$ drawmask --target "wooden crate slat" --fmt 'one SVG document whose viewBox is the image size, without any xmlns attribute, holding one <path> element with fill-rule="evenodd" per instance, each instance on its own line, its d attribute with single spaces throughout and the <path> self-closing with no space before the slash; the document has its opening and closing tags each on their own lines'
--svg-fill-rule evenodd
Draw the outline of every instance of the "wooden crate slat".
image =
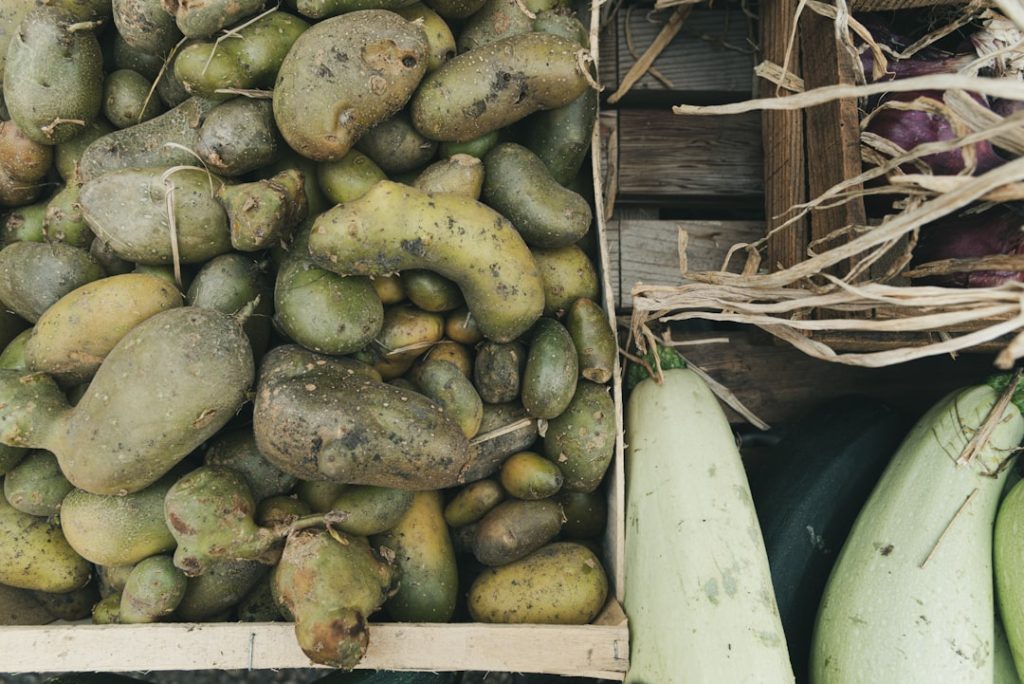
<svg viewBox="0 0 1024 684">
<path fill-rule="evenodd" d="M 917 8 L 941 5 L 948 5 L 965 4 L 970 0 L 851 0 L 850 5 L 851 10 L 859 12 L 894 10 Z"/>
<path fill-rule="evenodd" d="M 696 271 L 718 270 L 729 248 L 736 243 L 755 241 L 764 235 L 764 223 L 759 221 L 702 221 L 633 219 L 619 221 L 618 226 L 621 293 L 619 299 L 623 308 L 632 307 L 631 290 L 636 283 L 674 285 L 684 282 L 679 268 L 678 231 L 682 227 L 689 235 L 687 253 L 689 269 Z M 742 263 L 743 256 L 739 255 L 737 263 Z"/>
<path fill-rule="evenodd" d="M 299 668 L 315 667 L 297 646 L 292 623 L 270 623 L 156 624 L 140 625 L 82 625 L 7 627 L 0 630 L 0 672 L 57 672 L 90 671 L 117 672 L 208 669 L 229 670 Z M 610 626 L 493 625 L 475 624 L 375 624 L 370 626 L 370 645 L 359 669 L 394 669 L 397 662 L 406 670 L 441 671 L 460 670 L 526 672 L 622 679 L 628 660 L 628 631 L 625 624 Z"/>
<path fill-rule="evenodd" d="M 755 112 L 734 116 L 678 116 L 669 110 L 643 109 L 623 109 L 619 111 L 618 168 L 619 200 L 637 198 L 672 203 L 699 201 L 713 202 L 718 198 L 751 198 L 759 200 L 763 189 L 763 163 L 760 115 Z"/>
<path fill-rule="evenodd" d="M 669 91 L 682 94 L 704 92 L 750 94 L 753 86 L 753 57 L 751 53 L 728 48 L 700 37 L 711 36 L 733 46 L 749 49 L 749 34 L 748 21 L 737 6 L 727 9 L 694 9 L 684 23 L 681 31 L 659 56 L 653 66 L 672 82 L 671 89 L 649 74 L 645 74 L 631 89 L 631 93 L 646 91 Z M 616 17 L 617 26 L 615 46 L 617 59 L 615 79 L 606 83 L 610 92 L 614 91 L 636 59 L 629 51 L 626 38 L 628 29 L 637 56 L 642 55 L 671 15 L 671 11 L 651 13 L 651 5 L 637 5 L 633 11 L 627 12 L 627 7 L 621 8 Z"/>
</svg>

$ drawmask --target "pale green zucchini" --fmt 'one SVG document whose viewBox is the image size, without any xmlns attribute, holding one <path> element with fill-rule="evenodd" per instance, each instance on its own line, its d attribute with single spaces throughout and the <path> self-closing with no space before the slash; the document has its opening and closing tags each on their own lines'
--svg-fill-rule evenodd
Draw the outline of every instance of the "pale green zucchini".
<svg viewBox="0 0 1024 684">
<path fill-rule="evenodd" d="M 938 403 L 921 418 L 899 448 L 861 512 L 841 552 L 829 580 L 818 615 L 811 655 L 811 683 L 896 682 L 903 684 L 946 682 L 990 684 L 994 676 L 994 621 L 992 565 L 992 532 L 1007 464 L 1024 435 L 1024 421 L 1016 407 L 1008 404 L 989 438 L 968 462 L 958 463 L 962 451 L 998 401 L 999 393 L 982 385 L 955 392 Z"/>
<path fill-rule="evenodd" d="M 662 386 L 649 379 L 639 383 L 630 396 L 626 414 L 627 471 L 625 607 L 631 630 L 631 664 L 625 682 L 636 684 L 698 683 L 793 682 L 793 675 L 771 581 L 767 557 L 744 470 L 732 433 L 716 398 L 700 378 L 688 369 L 665 370 Z"/>
</svg>

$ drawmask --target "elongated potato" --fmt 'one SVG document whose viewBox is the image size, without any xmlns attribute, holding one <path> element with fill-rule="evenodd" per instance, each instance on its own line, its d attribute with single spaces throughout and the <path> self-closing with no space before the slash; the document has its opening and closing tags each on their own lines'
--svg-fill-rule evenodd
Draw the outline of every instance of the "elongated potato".
<svg viewBox="0 0 1024 684">
<path fill-rule="evenodd" d="M 427 68 L 429 48 L 424 30 L 389 11 L 363 10 L 322 21 L 309 29 L 297 39 L 279 69 L 273 97 L 274 115 L 282 134 L 291 147 L 304 156 L 320 161 L 340 160 L 367 130 L 398 112 L 403 107 L 422 78 Z"/>
<path fill-rule="evenodd" d="M 441 141 L 467 141 L 516 122 L 536 111 L 560 107 L 573 101 L 589 87 L 577 55 L 581 48 L 571 40 L 550 34 L 528 33 L 497 41 L 458 56 L 426 78 L 411 102 L 412 120 L 417 129 L 428 138 Z"/>
<path fill-rule="evenodd" d="M 125 274 L 93 281 L 65 295 L 40 317 L 26 346 L 26 359 L 31 369 L 48 373 L 69 384 L 77 384 L 90 380 L 106 356 L 123 336 L 140 323 L 155 314 L 182 304 L 182 297 L 174 287 L 161 279 L 141 274 Z"/>
<path fill-rule="evenodd" d="M 514 339 L 529 329 L 539 317 L 543 308 L 543 285 L 530 251 L 510 223 L 494 211 L 477 202 L 459 196 L 442 194 L 431 196 L 410 187 L 383 180 L 361 199 L 333 208 L 315 221 L 309 242 L 309 250 L 314 262 L 322 267 L 342 274 L 379 275 L 412 268 L 433 270 L 458 284 L 482 332 L 491 339 L 505 341 Z"/>
</svg>

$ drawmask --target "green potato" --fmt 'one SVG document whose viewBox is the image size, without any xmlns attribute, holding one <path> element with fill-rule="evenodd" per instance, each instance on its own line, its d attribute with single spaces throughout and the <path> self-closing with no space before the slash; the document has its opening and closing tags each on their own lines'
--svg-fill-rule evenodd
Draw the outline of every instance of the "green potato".
<svg viewBox="0 0 1024 684">
<path fill-rule="evenodd" d="M 385 306 L 400 303 L 406 299 L 406 295 L 402 284 L 400 275 L 396 273 L 378 276 L 370 277 L 371 283 L 374 289 Z"/>
<path fill-rule="evenodd" d="M 577 17 L 565 13 L 559 9 L 547 9 L 538 12 L 533 22 L 532 30 L 561 36 L 572 40 L 581 47 L 589 47 L 589 31 Z"/>
<path fill-rule="evenodd" d="M 537 249 L 531 250 L 543 277 L 545 297 L 544 314 L 550 316 L 561 316 L 578 298 L 596 300 L 601 296 L 597 272 L 591 259 L 576 244 L 563 247 L 554 249 Z"/>
<path fill-rule="evenodd" d="M 109 173 L 84 183 L 80 193 L 80 202 L 85 219 L 97 236 L 109 244 L 118 255 L 127 260 L 149 265 L 169 264 L 176 260 L 183 264 L 200 263 L 231 250 L 230 231 L 226 213 L 216 198 L 216 191 L 223 181 L 201 169 L 193 167 L 165 168 L 164 167 L 126 169 Z M 172 241 L 170 222 L 173 213 L 176 240 Z M 171 197 L 171 210 L 167 207 L 169 193 Z"/>
<path fill-rule="evenodd" d="M 255 360 L 261 359 L 269 344 L 272 324 L 273 296 L 271 286 L 262 266 L 246 255 L 232 253 L 219 256 L 207 262 L 199 271 L 189 286 L 186 301 L 191 306 L 214 309 L 229 315 L 249 314 L 244 319 L 243 328 L 249 340 Z"/>
<path fill-rule="evenodd" d="M 458 142 L 450 141 L 442 142 L 439 147 L 439 156 L 442 158 L 449 158 L 459 154 L 463 154 L 481 159 L 499 142 L 499 135 L 498 131 L 492 131 L 481 136 L 464 142 Z"/>
<path fill-rule="evenodd" d="M 124 494 L 148 487 L 227 423 L 242 405 L 255 375 L 250 344 L 236 319 L 210 309 L 179 307 L 158 313 L 133 328 L 107 355 L 78 405 L 71 408 L 50 376 L 8 370 L 0 371 L 0 442 L 10 445 L 45 449 L 55 454 L 66 477 L 77 487 L 96 494 Z M 160 420 L 139 420 L 138 416 L 160 416 Z"/>
<path fill-rule="evenodd" d="M 527 118 L 525 144 L 545 165 L 554 179 L 562 185 L 570 184 L 580 171 L 590 149 L 598 107 L 598 92 L 592 88 L 587 90 L 575 100 L 561 107 L 535 113 Z"/>
<path fill-rule="evenodd" d="M 447 505 L 444 510 L 444 519 L 451 528 L 462 528 L 478 521 L 505 498 L 505 492 L 501 485 L 493 479 L 483 479 L 465 486 Z"/>
<path fill-rule="evenodd" d="M 79 176 L 79 165 L 85 151 L 94 141 L 116 130 L 104 118 L 97 118 L 78 135 L 70 140 L 55 146 L 54 164 L 62 179 L 68 184 L 75 183 L 80 185 Z"/>
<path fill-rule="evenodd" d="M 185 595 L 187 584 L 187 577 L 174 566 L 169 556 L 157 555 L 143 560 L 135 565 L 128 577 L 120 601 L 119 615 L 121 624 L 135 624 L 155 622 L 172 614 Z"/>
<path fill-rule="evenodd" d="M 105 273 L 99 263 L 84 250 L 60 243 L 48 244 L 33 242 L 17 242 L 0 250 L 0 300 L 11 310 L 30 322 L 35 322 L 61 298 L 76 288 L 104 277 Z"/>
<path fill-rule="evenodd" d="M 448 10 L 446 6 L 454 6 L 457 12 L 460 5 L 467 10 L 476 5 L 479 9 L 472 12 L 459 35 L 457 43 L 458 52 L 462 54 L 499 40 L 513 36 L 527 33 L 533 30 L 533 19 L 520 6 L 515 0 L 448 0 L 434 0 L 430 3 L 443 17 Z"/>
<path fill-rule="evenodd" d="M 274 598 L 269 574 L 255 586 L 238 604 L 238 620 L 244 622 L 270 622 L 281 621 L 283 618 Z"/>
<path fill-rule="evenodd" d="M 201 127 L 195 151 L 208 168 L 221 175 L 232 177 L 242 175 L 260 168 L 274 161 L 278 157 L 281 147 L 272 112 L 270 101 L 237 97 L 218 106 L 208 114 Z"/>
<path fill-rule="evenodd" d="M 353 149 L 338 161 L 324 162 L 317 165 L 317 179 L 323 192 L 331 202 L 338 204 L 354 200 L 364 195 L 379 181 L 386 180 L 387 176 L 374 161 L 361 152 Z"/>
<path fill-rule="evenodd" d="M 89 248 L 90 255 L 99 262 L 106 272 L 110 275 L 121 275 L 135 271 L 140 267 L 131 262 L 125 260 L 116 255 L 106 242 L 97 238 L 93 240 Z"/>
<path fill-rule="evenodd" d="M 563 514 L 560 505 L 552 499 L 535 500 L 509 500 L 499 504 L 486 514 L 479 522 L 472 552 L 478 561 L 489 566 L 500 566 L 519 560 L 548 543 L 558 535 L 563 521 Z"/>
<path fill-rule="evenodd" d="M 29 450 L 5 445 L 0 445 L 0 476 L 5 475 L 18 465 L 29 452 Z"/>
<path fill-rule="evenodd" d="M 500 404 L 485 404 L 480 430 L 475 440 L 477 449 L 474 457 L 464 470 L 464 480 L 470 482 L 494 475 L 500 468 L 502 463 L 513 454 L 530 448 L 536 442 L 538 435 L 537 421 L 529 418 L 521 404 L 517 401 Z"/>
<path fill-rule="evenodd" d="M 256 522 L 261 527 L 271 527 L 283 525 L 290 525 L 300 518 L 308 515 L 312 515 L 313 511 L 306 503 L 299 499 L 286 496 L 272 496 L 259 502 L 256 511 Z"/>
<path fill-rule="evenodd" d="M 103 113 L 107 120 L 120 130 L 154 118 L 163 112 L 163 106 L 158 99 L 150 96 L 152 83 L 139 73 L 126 69 L 122 69 L 109 74 L 104 83 Z"/>
<path fill-rule="evenodd" d="M 468 605 L 473 619 L 480 622 L 518 624 L 556 624 L 579 625 L 590 623 L 602 609 L 608 594 L 608 579 L 598 558 L 586 547 L 573 543 L 553 543 L 512 564 L 486 570 L 475 580 L 469 592 Z"/>
<path fill-rule="evenodd" d="M 280 131 L 291 147 L 304 156 L 320 161 L 340 160 L 366 131 L 397 113 L 406 103 L 426 72 L 429 48 L 424 30 L 391 12 L 376 10 L 363 10 L 328 19 L 313 26 L 296 40 L 279 70 L 273 98 L 273 111 Z"/>
<path fill-rule="evenodd" d="M 338 496 L 346 489 L 346 485 L 323 480 L 318 481 L 300 481 L 296 489 L 299 500 L 305 503 L 314 513 L 325 513 L 331 510 Z"/>
<path fill-rule="evenodd" d="M 455 366 L 466 379 L 472 379 L 473 361 L 473 355 L 466 346 L 449 340 L 442 340 L 430 348 L 424 357 L 424 362 L 447 362 Z"/>
<path fill-rule="evenodd" d="M 551 174 L 542 160 L 527 148 L 513 143 L 504 143 L 491 150 L 483 160 L 486 171 L 482 197 L 486 203 L 508 218 L 531 246 L 551 249 L 573 244 L 587 232 L 593 218 L 589 203 L 582 196 L 563 187 Z"/>
<path fill-rule="evenodd" d="M 204 464 L 226 467 L 236 471 L 243 476 L 255 501 L 259 502 L 265 499 L 286 494 L 292 491 L 297 483 L 297 478 L 282 471 L 267 460 L 258 450 L 251 429 L 242 429 L 221 433 L 209 443 L 204 456 Z"/>
<path fill-rule="evenodd" d="M 475 319 L 466 307 L 461 307 L 448 315 L 445 325 L 445 333 L 448 338 L 463 345 L 475 345 L 484 339 Z"/>
<path fill-rule="evenodd" d="M 12 121 L 0 121 L 0 206 L 12 207 L 25 205 L 37 199 L 45 187 L 46 176 L 53 162 L 54 150 L 52 146 L 33 141 Z"/>
<path fill-rule="evenodd" d="M 257 585 L 268 575 L 268 567 L 260 562 L 250 561 L 221 560 L 211 563 L 203 575 L 188 579 L 185 594 L 178 606 L 175 614 L 178 620 L 185 622 L 197 622 L 211 620 L 237 604 Z M 213 620 L 222 622 L 226 620 Z"/>
<path fill-rule="evenodd" d="M 69 544 L 59 525 L 46 519 L 21 512 L 10 505 L 4 495 L 0 494 L 0 584 L 18 588 L 57 593 L 69 592 L 87 584 L 91 575 L 91 566 Z"/>
<path fill-rule="evenodd" d="M 420 309 L 429 312 L 446 312 L 457 308 L 463 305 L 464 301 L 462 294 L 457 285 L 444 277 L 431 271 L 418 269 L 405 271 L 401 275 L 403 288 L 409 300 Z"/>
<path fill-rule="evenodd" d="M 604 533 L 607 522 L 607 503 L 606 496 L 601 492 L 596 491 L 591 493 L 573 492 L 561 492 L 557 498 L 563 509 L 565 520 L 562 530 L 563 537 L 570 539 L 593 539 L 598 538 Z"/>
<path fill-rule="evenodd" d="M 473 453 L 460 428 L 426 397 L 366 378 L 342 360 L 318 355 L 295 346 L 281 346 L 268 353 L 262 365 L 256 395 L 253 420 L 257 446 L 268 459 L 283 470 L 305 480 L 325 479 L 347 484 L 364 484 L 418 491 L 447 487 L 459 483 L 462 468 Z"/>
<path fill-rule="evenodd" d="M 437 143 L 422 136 L 412 125 L 408 113 L 404 111 L 376 125 L 359 138 L 355 145 L 356 149 L 364 153 L 388 174 L 399 174 L 413 171 L 426 165 L 434 156 L 437 150 Z"/>
<path fill-rule="evenodd" d="M 174 75 L 190 94 L 222 98 L 230 95 L 220 92 L 225 89 L 272 89 L 280 66 L 293 43 L 310 25 L 305 21 L 283 11 L 273 11 L 238 29 L 235 33 L 237 39 L 216 42 L 212 40 L 192 43 L 181 50 L 174 61 Z"/>
<path fill-rule="evenodd" d="M 563 483 L 564 478 L 558 466 L 535 452 L 524 451 L 513 455 L 502 464 L 500 477 L 502 486 L 511 495 L 522 500 L 534 500 L 545 499 L 558 493 Z"/>
<path fill-rule="evenodd" d="M 108 59 L 108 70 L 115 70 L 126 69 L 137 72 L 152 82 L 159 76 L 163 65 L 163 59 L 159 53 L 141 50 L 128 44 L 120 32 L 115 32 L 111 48 L 112 54 Z"/>
<path fill-rule="evenodd" d="M 455 19 L 464 19 L 479 11 L 484 4 L 486 0 L 425 0 L 425 3 L 441 16 L 448 20 Z"/>
<path fill-rule="evenodd" d="M 307 210 L 304 175 L 295 170 L 285 170 L 271 178 L 233 186 L 223 185 L 218 192 L 218 198 L 227 213 L 229 219 L 232 245 L 236 250 L 247 252 L 259 251 L 273 247 L 289 239 L 293 230 L 306 218 Z"/>
<path fill-rule="evenodd" d="M 478 349 L 474 364 L 474 383 L 482 399 L 489 404 L 496 404 L 514 401 L 519 398 L 521 385 L 527 359 L 526 351 L 519 342 L 507 343 L 485 342 Z"/>
<path fill-rule="evenodd" d="M 45 218 L 48 202 L 44 201 L 38 203 L 19 207 L 3 218 L 1 245 L 6 246 L 20 242 L 30 242 L 41 243 L 45 241 L 44 230 Z"/>
<path fill-rule="evenodd" d="M 109 568 L 132 565 L 148 557 L 174 550 L 175 541 L 164 520 L 164 497 L 181 473 L 174 471 L 147 488 L 124 496 L 91 494 L 81 490 L 73 490 L 64 499 L 61 509 L 61 525 L 68 542 L 78 553 L 91 562 Z M 124 588 L 117 582 L 110 585 L 118 591 Z"/>
<path fill-rule="evenodd" d="M 438 403 L 449 417 L 457 423 L 467 438 L 471 439 L 477 434 L 482 420 L 483 410 L 482 400 L 470 381 L 454 364 L 444 361 L 428 360 L 416 369 L 413 376 L 414 382 L 421 393 Z"/>
<path fill-rule="evenodd" d="M 436 70 L 455 56 L 456 52 L 455 38 L 451 29 L 442 17 L 436 12 L 420 2 L 415 2 L 409 6 L 395 10 L 397 14 L 411 22 L 420 22 L 426 34 L 429 48 L 429 60 L 427 69 L 428 73 Z"/>
<path fill-rule="evenodd" d="M 8 0 L 0 5 L 0 75 L 4 71 L 8 49 L 11 40 L 16 33 L 24 17 L 35 5 L 35 0 Z"/>
<path fill-rule="evenodd" d="M 577 55 L 581 48 L 570 40 L 550 34 L 525 33 L 488 44 L 454 58 L 439 70 L 427 76 L 411 102 L 411 116 L 416 129 L 430 139 L 448 141 L 467 141 L 508 126 L 539 110 L 561 107 L 573 101 L 589 87 Z"/>
<path fill-rule="evenodd" d="M 33 596 L 53 615 L 59 620 L 72 621 L 82 620 L 91 616 L 92 608 L 100 599 L 96 584 L 91 582 L 85 586 L 68 593 L 33 592 Z"/>
<path fill-rule="evenodd" d="M 0 626 L 42 625 L 51 623 L 57 618 L 51 613 L 35 598 L 34 593 L 28 590 L 11 587 L 0 584 Z"/>
<path fill-rule="evenodd" d="M 106 625 L 117 624 L 121 621 L 119 614 L 121 597 L 119 593 L 115 593 L 107 596 L 93 606 L 92 615 L 92 622 L 96 625 Z"/>
<path fill-rule="evenodd" d="M 80 187 L 77 183 L 70 183 L 52 197 L 47 205 L 44 217 L 43 230 L 45 241 L 50 243 L 59 242 L 83 249 L 89 249 L 95 236 L 85 221 L 78 202 Z"/>
<path fill-rule="evenodd" d="M 597 303 L 590 299 L 582 298 L 571 303 L 566 315 L 565 323 L 577 352 L 579 370 L 582 377 L 598 384 L 605 384 L 611 380 L 618 351 L 618 344 L 607 314 Z"/>
<path fill-rule="evenodd" d="M 37 451 L 29 454 L 21 460 L 19 464 L 9 471 L 3 479 L 3 489 L 4 495 L 10 505 L 21 512 L 36 516 L 47 517 L 53 516 L 59 511 L 62 500 L 73 487 L 62 474 L 54 456 L 46 451 Z"/>
<path fill-rule="evenodd" d="M 592 492 L 598 487 L 613 457 L 617 431 L 614 405 L 606 386 L 582 380 L 577 383 L 576 393 L 568 407 L 561 415 L 549 421 L 548 428 L 543 440 L 544 455 L 557 464 L 565 477 L 564 490 L 587 493 Z"/>
<path fill-rule="evenodd" d="M 3 97 L 10 116 L 30 139 L 42 144 L 54 145 L 73 139 L 100 114 L 103 89 L 103 59 L 98 40 L 90 30 L 84 30 L 73 15 L 56 8 L 43 5 L 31 10 L 23 19 L 8 48 L 3 81 Z"/>
<path fill-rule="evenodd" d="M 286 145 L 282 145 L 281 159 L 258 170 L 254 174 L 259 178 L 270 178 L 284 171 L 296 171 L 302 175 L 304 181 L 303 186 L 306 196 L 307 216 L 317 216 L 335 203 L 327 198 L 316 180 L 318 176 L 318 164 L 297 154 Z M 280 261 L 276 255 L 274 261 Z"/>
<path fill-rule="evenodd" d="M 578 356 L 572 338 L 567 330 L 554 319 L 542 318 L 534 328 L 522 381 L 522 404 L 529 414 L 537 418 L 552 419 L 562 414 L 571 402 L 576 390 L 578 371 Z"/>
<path fill-rule="evenodd" d="M 109 566 L 97 565 L 96 570 L 97 580 L 101 596 L 106 597 L 112 594 L 119 594 L 123 591 L 134 565 Z"/>
<path fill-rule="evenodd" d="M 81 384 L 91 379 L 104 359 L 121 339 L 141 322 L 160 312 L 182 305 L 182 297 L 174 287 L 161 279 L 141 274 L 126 274 L 96 280 L 77 288 L 60 299 L 40 317 L 24 349 L 29 369 L 47 373 L 68 385 Z"/>
<path fill-rule="evenodd" d="M 259 12 L 264 8 L 265 0 L 204 0 L 197 2 L 190 0 L 163 0 L 163 8 L 174 17 L 178 28 L 185 37 L 192 38 L 207 38 L 215 34 L 219 30 L 237 23 Z"/>
<path fill-rule="evenodd" d="M 284 616 L 294 618 L 296 639 L 304 652 L 314 663 L 347 669 L 354 669 L 365 653 L 369 638 L 366 626 L 369 617 L 380 608 L 398 580 L 395 568 L 388 562 L 380 558 L 363 538 L 322 530 L 307 529 L 290 536 L 280 562 L 273 572 L 271 589 Z"/>
<path fill-rule="evenodd" d="M 30 328 L 20 333 L 12 340 L 8 344 L 0 355 L 0 369 L 24 371 L 29 371 L 28 364 L 26 359 L 25 350 L 26 344 L 34 331 Z"/>
<path fill-rule="evenodd" d="M 438 314 L 424 311 L 414 306 L 403 304 L 391 307 L 385 312 L 383 323 L 375 342 L 383 350 L 383 354 L 375 361 L 374 366 L 385 380 L 390 380 L 405 374 L 412 366 L 416 359 L 423 355 L 442 338 L 444 321 Z"/>
<path fill-rule="evenodd" d="M 61 9 L 73 16 L 76 20 L 85 21 L 106 18 L 110 18 L 112 11 L 110 0 L 44 0 L 43 4 Z"/>
<path fill-rule="evenodd" d="M 181 33 L 178 29 L 173 16 L 163 9 L 161 0 L 112 0 L 113 18 L 118 34 L 126 44 L 139 51 L 153 55 L 162 59 L 181 38 Z"/>
<path fill-rule="evenodd" d="M 406 490 L 382 487 L 356 485 L 348 487 L 342 491 L 332 505 L 331 510 L 345 516 L 340 522 L 332 523 L 333 527 L 349 534 L 364 536 L 383 533 L 395 527 L 402 519 L 413 503 L 414 494 Z"/>
<path fill-rule="evenodd" d="M 396 10 L 411 4 L 417 0 L 292 0 L 299 13 L 314 19 L 320 19 L 361 10 Z"/>
<path fill-rule="evenodd" d="M 432 164 L 420 173 L 413 183 L 413 187 L 429 194 L 444 193 L 458 194 L 473 200 L 479 200 L 484 186 L 485 168 L 478 158 L 465 154 L 457 154 Z"/>
<path fill-rule="evenodd" d="M 382 181 L 360 199 L 338 206 L 322 215 L 314 222 L 309 241 L 309 252 L 317 265 L 344 275 L 380 275 L 415 268 L 431 270 L 455 282 L 459 287 L 482 332 L 495 341 L 510 341 L 529 329 L 540 315 L 543 286 L 530 251 L 510 223 L 492 210 L 476 202 L 456 195 L 430 195 L 404 185 Z"/>
<path fill-rule="evenodd" d="M 414 496 L 411 506 L 393 529 L 372 539 L 374 545 L 387 548 L 394 553 L 394 561 L 401 578 L 398 590 L 385 604 L 386 611 L 395 620 L 402 622 L 448 622 L 454 613 L 458 594 L 458 575 L 453 544 L 443 516 L 440 492 L 418 492 Z"/>
</svg>

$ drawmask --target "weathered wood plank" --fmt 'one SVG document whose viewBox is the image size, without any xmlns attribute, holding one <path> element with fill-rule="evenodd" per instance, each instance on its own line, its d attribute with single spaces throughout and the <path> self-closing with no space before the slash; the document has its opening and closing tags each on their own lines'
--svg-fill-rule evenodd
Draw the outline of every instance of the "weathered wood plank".
<svg viewBox="0 0 1024 684">
<path fill-rule="evenodd" d="M 681 101 L 711 93 L 733 93 L 749 97 L 753 84 L 753 53 L 750 44 L 750 21 L 737 6 L 724 6 L 720 9 L 695 8 L 685 21 L 680 32 L 652 65 L 672 83 L 671 88 L 647 73 L 637 82 L 626 97 L 646 91 L 670 92 L 679 96 Z M 605 82 L 609 92 L 614 92 L 626 72 L 651 43 L 671 15 L 672 10 L 652 12 L 653 4 L 628 4 L 620 9 L 616 17 L 615 46 L 617 61 L 614 80 Z M 630 52 L 627 38 L 631 40 L 636 57 Z"/>
<path fill-rule="evenodd" d="M 618 221 L 619 256 L 620 308 L 629 309 L 632 305 L 631 289 L 638 282 L 670 285 L 684 283 L 679 266 L 678 233 L 681 228 L 688 233 L 687 259 L 689 269 L 695 271 L 719 270 L 729 248 L 736 243 L 756 240 L 764 236 L 764 223 L 759 221 L 702 221 L 622 219 Z"/>
<path fill-rule="evenodd" d="M 709 203 L 721 205 L 720 200 L 761 202 L 763 186 L 763 162 L 760 114 L 755 112 L 734 116 L 703 117 L 674 115 L 670 110 L 623 109 L 618 112 L 618 183 L 619 199 L 653 200 L 665 204 Z"/>
<path fill-rule="evenodd" d="M 679 351 L 688 359 L 705 370 L 727 387 L 754 413 L 772 425 L 789 421 L 799 417 L 824 401 L 845 395 L 858 394 L 878 399 L 913 414 L 920 414 L 952 389 L 978 382 L 992 372 L 993 355 L 960 355 L 955 361 L 946 356 L 930 358 L 890 367 L 874 369 L 852 367 L 816 360 L 787 345 L 775 344 L 762 333 L 747 329 L 742 331 L 690 334 L 676 333 L 676 339 L 687 340 L 727 337 L 730 343 L 680 347 Z M 730 422 L 739 423 L 743 420 L 729 409 Z"/>
</svg>

